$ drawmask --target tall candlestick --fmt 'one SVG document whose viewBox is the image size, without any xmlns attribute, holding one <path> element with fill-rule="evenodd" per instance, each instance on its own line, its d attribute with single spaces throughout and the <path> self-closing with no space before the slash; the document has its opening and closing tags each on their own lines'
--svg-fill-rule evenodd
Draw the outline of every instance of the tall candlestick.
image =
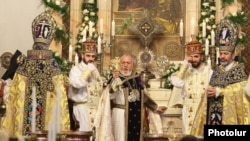
<svg viewBox="0 0 250 141">
<path fill-rule="evenodd" d="M 180 25 L 180 37 L 183 37 L 183 22 L 181 18 Z"/>
<path fill-rule="evenodd" d="M 205 37 L 206 37 L 206 24 L 205 20 L 203 20 L 202 27 L 202 36 Z"/>
<path fill-rule="evenodd" d="M 98 53 L 99 55 L 102 51 L 101 47 L 101 43 L 102 41 L 100 35 L 98 38 L 98 45 L 97 43 L 98 47 L 97 50 L 98 48 Z"/>
<path fill-rule="evenodd" d="M 213 29 L 211 32 L 211 45 L 214 46 L 215 46 L 215 33 Z"/>
<path fill-rule="evenodd" d="M 61 99 L 62 92 L 61 94 L 61 90 L 58 86 L 57 91 L 57 98 L 56 109 L 57 107 L 56 111 L 57 109 L 56 116 L 56 120 L 55 120 L 57 125 L 56 126 L 56 133 L 59 133 L 61 130 L 60 122 L 61 118 L 61 113 L 60 115 L 61 111 L 61 106 L 60 105 L 62 97 Z"/>
<path fill-rule="evenodd" d="M 32 125 L 31 129 L 32 133 L 35 133 L 36 131 L 36 105 L 37 107 L 36 98 L 36 88 L 34 87 L 32 87 L 32 116 L 31 127 Z"/>
<path fill-rule="evenodd" d="M 77 52 L 75 55 L 75 65 L 78 65 L 79 59 Z"/>
<path fill-rule="evenodd" d="M 69 62 L 73 61 L 72 60 L 72 46 L 70 44 L 69 49 L 69 57 L 68 55 L 69 59 Z"/>
<path fill-rule="evenodd" d="M 194 18 L 192 18 L 191 21 L 191 29 L 190 27 L 191 31 L 191 35 L 194 35 L 194 29 L 195 25 L 194 22 Z"/>
<path fill-rule="evenodd" d="M 86 31 L 87 33 L 86 29 L 86 27 L 82 32 L 82 42 L 85 42 L 86 40 L 86 33 L 87 35 Z"/>
<path fill-rule="evenodd" d="M 207 60 L 207 67 L 209 73 L 211 69 L 211 62 L 210 55 Z M 210 78 L 210 75 L 209 74 L 207 80 L 211 79 Z M 207 81 L 208 82 L 207 85 L 209 85 L 209 82 Z"/>
<path fill-rule="evenodd" d="M 209 41 L 210 40 L 206 39 L 205 44 L 205 54 L 206 56 L 209 55 Z"/>
<path fill-rule="evenodd" d="M 207 62 L 208 67 L 210 70 L 211 66 L 211 61 L 210 57 L 208 57 Z"/>
<path fill-rule="evenodd" d="M 103 19 L 100 19 L 100 32 L 101 34 L 104 33 L 103 30 Z"/>
<path fill-rule="evenodd" d="M 47 141 L 53 141 L 52 136 L 52 119 L 48 124 L 48 130 Z"/>
<path fill-rule="evenodd" d="M 89 37 L 92 37 L 93 31 L 92 25 L 93 27 L 92 21 L 89 21 Z"/>
<path fill-rule="evenodd" d="M 112 29 L 111 34 L 113 36 L 115 36 L 115 21 L 113 20 L 111 25 Z"/>
</svg>

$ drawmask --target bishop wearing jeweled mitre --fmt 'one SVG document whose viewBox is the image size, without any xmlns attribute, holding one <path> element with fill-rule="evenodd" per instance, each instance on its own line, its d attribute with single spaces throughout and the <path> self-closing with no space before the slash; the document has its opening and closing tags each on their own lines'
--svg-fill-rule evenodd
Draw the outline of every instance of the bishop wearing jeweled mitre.
<svg viewBox="0 0 250 141">
<path fill-rule="evenodd" d="M 34 43 L 32 49 L 27 51 L 27 57 L 23 59 L 19 59 L 19 65 L 15 73 L 12 84 L 8 93 L 6 101 L 6 114 L 2 121 L 0 129 L 8 133 L 10 137 L 14 137 L 27 136 L 31 134 L 31 132 L 44 130 L 48 130 L 49 123 L 54 115 L 53 108 L 56 104 L 60 109 L 57 120 L 61 131 L 68 131 L 70 127 L 68 109 L 68 105 L 66 93 L 64 85 L 63 75 L 58 65 L 53 57 L 53 52 L 48 49 L 54 37 L 56 29 L 56 23 L 54 19 L 49 12 L 50 11 L 45 11 L 39 15 L 33 20 L 32 25 L 32 31 Z M 58 97 L 61 97 L 59 102 Z M 32 123 L 35 123 L 35 128 L 34 126 Z"/>
</svg>

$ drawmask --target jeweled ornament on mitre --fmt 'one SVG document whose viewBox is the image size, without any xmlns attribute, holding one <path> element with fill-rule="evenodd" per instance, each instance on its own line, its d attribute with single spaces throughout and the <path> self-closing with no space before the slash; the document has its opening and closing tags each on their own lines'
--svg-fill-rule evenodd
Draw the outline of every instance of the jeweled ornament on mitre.
<svg viewBox="0 0 250 141">
<path fill-rule="evenodd" d="M 220 48 L 218 49 L 221 51 L 230 51 L 230 52 L 234 51 L 237 43 L 238 35 L 238 29 L 237 25 L 228 19 L 228 17 L 225 17 L 225 18 L 221 20 L 217 27 L 216 32 L 216 46 Z"/>
<path fill-rule="evenodd" d="M 45 49 L 48 49 L 49 46 L 55 36 L 56 27 L 57 25 L 55 20 L 51 15 L 49 12 L 50 11 L 46 11 L 42 13 L 35 18 L 32 23 L 32 32 L 34 43 L 42 43 L 47 45 Z"/>
</svg>

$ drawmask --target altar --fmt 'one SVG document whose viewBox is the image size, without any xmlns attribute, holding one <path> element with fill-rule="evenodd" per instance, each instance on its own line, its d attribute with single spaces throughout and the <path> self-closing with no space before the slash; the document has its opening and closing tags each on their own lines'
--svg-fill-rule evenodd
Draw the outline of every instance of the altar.
<svg viewBox="0 0 250 141">
<path fill-rule="evenodd" d="M 165 106 L 169 108 L 162 114 L 160 116 L 151 112 L 149 114 L 149 134 L 161 134 L 170 135 L 181 136 L 182 134 L 182 117 L 181 119 L 182 113 L 182 108 L 177 108 L 171 107 L 171 103 L 170 101 L 172 93 L 172 91 L 171 89 L 159 88 L 160 84 L 160 80 L 158 79 L 151 79 L 150 81 L 149 79 L 149 84 L 151 87 L 147 89 L 151 98 L 155 100 L 158 105 Z"/>
</svg>

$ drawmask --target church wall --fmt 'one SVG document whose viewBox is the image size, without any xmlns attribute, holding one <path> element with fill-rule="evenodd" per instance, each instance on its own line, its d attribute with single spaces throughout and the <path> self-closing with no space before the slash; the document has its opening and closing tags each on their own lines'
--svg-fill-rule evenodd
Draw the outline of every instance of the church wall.
<svg viewBox="0 0 250 141">
<path fill-rule="evenodd" d="M 31 49 L 33 42 L 31 31 L 31 23 L 34 18 L 41 12 L 46 9 L 42 6 L 40 1 L 28 0 L 24 2 L 20 1 L 8 0 L 4 4 L 0 5 L 0 18 L 1 16 L 0 25 L 0 31 L 1 35 L 0 42 L 0 55 L 6 52 L 14 53 L 17 48 L 26 55 L 27 50 Z M 111 13 L 111 7 L 116 4 L 111 2 L 116 0 L 98 0 L 99 18 L 103 18 L 104 22 L 104 30 L 105 34 L 103 39 L 107 42 L 110 42 L 110 27 L 112 18 Z M 184 24 L 185 26 L 184 32 L 185 34 L 185 40 L 188 41 L 190 40 L 190 23 L 188 22 L 192 17 L 195 18 L 196 27 L 195 33 L 197 33 L 197 26 L 199 15 L 199 6 L 200 0 L 186 0 L 186 12 L 185 21 L 188 21 Z M 78 25 L 81 21 L 80 7 L 83 0 L 71 0 L 71 15 L 70 40 L 70 44 L 74 45 L 76 42 L 76 35 L 78 31 Z M 223 16 L 223 12 L 221 8 L 221 0 L 216 0 L 216 22 L 218 23 Z M 110 51 L 108 47 L 105 50 L 105 57 L 104 55 L 105 60 L 109 60 Z M 60 50 L 60 46 L 53 44 L 51 48 L 61 54 Z M 245 48 L 244 53 L 248 52 Z M 243 30 L 246 31 L 247 27 Z M 248 5 L 244 5 L 245 7 Z M 248 58 L 245 59 L 249 60 Z"/>
<path fill-rule="evenodd" d="M 38 14 L 44 10 L 44 8 L 39 1 L 29 0 L 25 2 L 9 0 L 5 2 L 5 4 L 0 5 L 0 15 L 1 19 L 0 24 L 0 32 L 2 35 L 0 39 L 0 55 L 7 51 L 13 53 L 17 49 L 26 54 L 27 50 L 32 48 L 33 41 L 31 33 L 31 22 Z M 112 18 L 111 15 L 111 8 L 116 3 L 110 3 L 115 0 L 98 0 L 99 14 L 99 18 L 103 18 L 104 22 L 104 40 L 110 43 L 110 27 Z M 82 0 L 72 0 L 71 3 L 71 20 L 70 37 L 71 35 L 70 42 L 71 44 L 75 44 L 76 40 L 76 36 L 78 31 L 78 25 L 81 20 L 80 5 L 81 7 Z M 198 11 L 199 9 L 199 0 L 186 0 L 186 21 L 193 17 L 197 20 L 199 15 Z M 185 36 L 186 40 L 188 40 L 190 31 L 188 32 L 190 24 L 186 23 L 186 27 Z M 216 0 L 219 1 L 221 0 Z"/>
<path fill-rule="evenodd" d="M 250 54 L 249 56 L 250 52 L 250 45 L 248 42 L 245 44 L 245 48 L 242 52 L 242 55 L 245 56 L 246 61 L 245 65 L 247 69 L 247 72 L 250 73 Z M 243 5 L 243 11 L 247 13 L 246 14 L 249 16 L 246 18 L 250 19 L 250 2 L 248 1 L 246 1 Z M 250 38 L 250 23 L 249 19 L 247 23 L 243 28 L 242 26 L 242 31 L 244 31 L 245 32 L 248 39 Z"/>
<path fill-rule="evenodd" d="M 4 52 L 8 52 L 13 53 L 18 49 L 19 50 L 26 55 L 28 49 L 32 49 L 33 41 L 31 29 L 31 24 L 34 18 L 44 10 L 44 8 L 41 4 L 41 1 L 37 0 L 27 0 L 23 1 L 17 0 L 8 0 L 3 2 L 0 6 L 0 32 L 1 36 L 0 41 L 0 54 L 1 56 Z"/>
</svg>

